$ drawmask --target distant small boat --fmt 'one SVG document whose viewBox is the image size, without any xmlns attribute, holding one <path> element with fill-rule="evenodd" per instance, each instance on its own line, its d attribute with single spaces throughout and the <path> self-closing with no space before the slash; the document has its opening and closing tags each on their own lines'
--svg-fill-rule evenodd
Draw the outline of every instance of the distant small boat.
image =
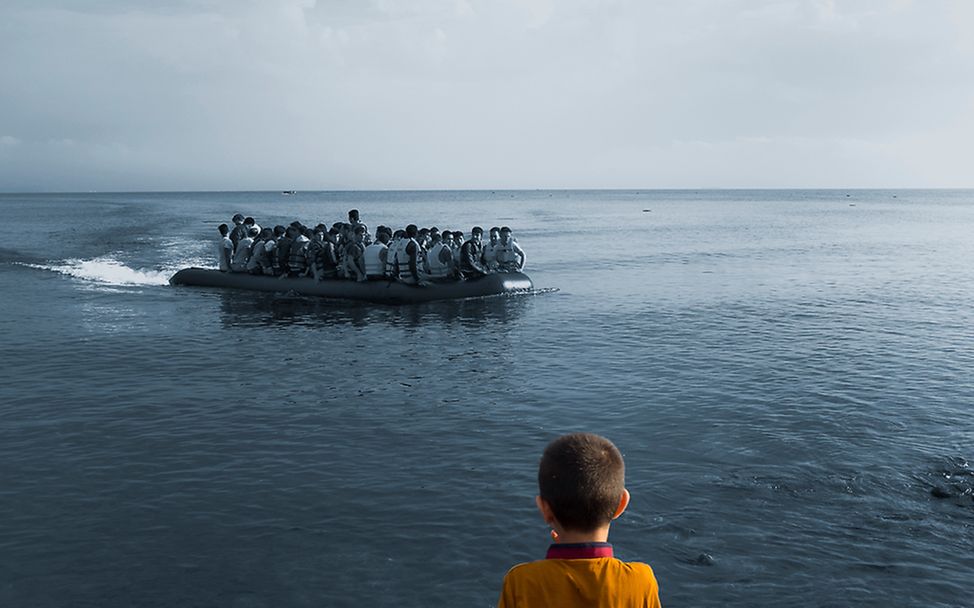
<svg viewBox="0 0 974 608">
<path fill-rule="evenodd" d="M 282 196 L 283 195 L 292 195 L 296 194 L 296 191 L 294 190 L 285 190 L 281 191 Z"/>
</svg>

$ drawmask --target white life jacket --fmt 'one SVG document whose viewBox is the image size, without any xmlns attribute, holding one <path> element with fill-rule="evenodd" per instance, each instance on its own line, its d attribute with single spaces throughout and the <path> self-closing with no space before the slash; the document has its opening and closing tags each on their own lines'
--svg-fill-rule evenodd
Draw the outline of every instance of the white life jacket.
<svg viewBox="0 0 974 608">
<path fill-rule="evenodd" d="M 375 242 L 365 248 L 364 257 L 365 270 L 368 277 L 382 277 L 385 273 L 385 265 L 382 260 L 380 254 L 385 249 L 388 257 L 388 247 L 384 244 L 380 242 Z"/>
<path fill-rule="evenodd" d="M 408 282 L 413 282 L 413 277 L 409 265 L 409 255 L 407 249 L 409 243 L 413 243 L 417 254 L 416 264 L 418 273 L 421 277 L 424 271 L 423 267 L 422 250 L 417 240 L 412 237 L 407 239 L 403 239 L 401 249 L 397 254 L 397 258 L 399 266 L 399 279 Z"/>
<path fill-rule="evenodd" d="M 499 241 L 495 250 L 496 260 L 497 264 L 501 267 L 516 267 L 519 256 L 515 250 L 515 241 L 510 238 L 506 244 L 501 241 Z"/>
<path fill-rule="evenodd" d="M 452 260 L 452 250 L 441 242 L 439 242 L 432 247 L 427 256 L 428 275 L 432 278 L 444 278 L 449 276 L 453 267 Z M 445 263 L 441 261 L 440 256 L 444 250 L 450 252 L 450 261 Z"/>
<path fill-rule="evenodd" d="M 483 262 L 490 268 L 496 268 L 497 262 L 497 248 L 499 245 L 499 240 L 498 243 L 494 244 L 490 242 L 485 243 L 483 249 Z"/>
</svg>

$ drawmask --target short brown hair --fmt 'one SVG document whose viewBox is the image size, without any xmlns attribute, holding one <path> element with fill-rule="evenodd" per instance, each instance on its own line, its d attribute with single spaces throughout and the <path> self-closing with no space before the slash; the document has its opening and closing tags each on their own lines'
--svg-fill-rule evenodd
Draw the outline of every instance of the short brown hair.
<svg viewBox="0 0 974 608">
<path fill-rule="evenodd" d="M 541 459 L 538 475 L 540 497 L 548 503 L 559 523 L 567 529 L 582 532 L 591 531 L 611 521 L 615 513 L 624 490 L 624 462 L 621 454 L 614 444 L 606 438 L 590 433 L 576 433 L 558 437 L 547 446 Z"/>
</svg>

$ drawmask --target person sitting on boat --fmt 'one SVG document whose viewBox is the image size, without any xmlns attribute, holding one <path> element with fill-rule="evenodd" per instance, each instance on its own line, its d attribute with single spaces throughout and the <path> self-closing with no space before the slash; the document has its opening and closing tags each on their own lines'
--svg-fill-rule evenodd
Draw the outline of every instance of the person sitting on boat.
<svg viewBox="0 0 974 608">
<path fill-rule="evenodd" d="M 406 240 L 404 230 L 396 230 L 393 234 L 392 239 L 389 244 L 386 259 L 386 277 L 394 279 L 399 275 L 398 259 L 400 251 L 404 249 Z"/>
<path fill-rule="evenodd" d="M 230 231 L 228 225 L 223 223 L 218 228 L 221 238 L 218 248 L 219 270 L 225 272 L 229 272 L 231 267 L 231 262 L 234 251 L 234 245 L 232 241 L 228 236 Z"/>
<path fill-rule="evenodd" d="M 492 227 L 489 231 L 489 241 L 483 247 L 483 263 L 490 271 L 497 271 L 497 248 L 500 241 L 500 227 Z"/>
<path fill-rule="evenodd" d="M 235 251 L 238 242 L 247 236 L 248 232 L 247 228 L 243 225 L 245 217 L 242 214 L 238 213 L 232 217 L 232 222 L 234 226 L 231 230 L 229 237 L 234 245 L 234 249 Z"/>
<path fill-rule="evenodd" d="M 323 224 L 318 224 L 314 229 L 306 250 L 306 256 L 308 265 L 312 276 L 317 276 L 316 267 L 316 261 L 319 256 L 323 246 L 326 229 Z"/>
<path fill-rule="evenodd" d="M 475 226 L 471 231 L 471 238 L 462 244 L 460 252 L 460 261 L 459 268 L 461 277 L 469 279 L 481 277 L 491 273 L 491 270 L 483 263 L 483 251 L 484 249 L 482 241 L 483 229 L 479 226 Z"/>
<path fill-rule="evenodd" d="M 359 225 L 354 228 L 354 233 L 351 240 L 346 246 L 344 252 L 344 260 L 345 278 L 352 279 L 361 282 L 367 279 L 364 257 L 365 246 L 363 242 L 366 229 L 364 225 Z"/>
<path fill-rule="evenodd" d="M 231 262 L 231 272 L 246 272 L 248 263 L 255 237 L 258 235 L 256 228 L 251 228 L 250 232 L 238 242 Z"/>
<path fill-rule="evenodd" d="M 368 280 L 381 280 L 386 278 L 385 269 L 389 251 L 388 243 L 390 239 L 387 231 L 377 229 L 376 234 L 376 241 L 364 248 L 364 261 L 365 273 Z"/>
<path fill-rule="evenodd" d="M 421 248 L 423 252 L 427 252 L 432 244 L 430 236 L 430 228 L 423 228 L 418 230 L 416 239 Z"/>
<path fill-rule="evenodd" d="M 286 265 L 287 255 L 285 254 L 282 260 L 281 248 L 289 249 L 292 240 L 286 236 L 286 228 L 280 224 L 274 227 L 274 233 L 273 246 L 265 245 L 268 250 L 269 256 L 272 263 L 273 273 L 276 276 L 286 275 Z"/>
<path fill-rule="evenodd" d="M 445 231 L 441 234 L 431 232 L 431 246 L 426 256 L 427 264 L 427 275 L 429 279 L 435 282 L 442 282 L 452 279 L 454 275 L 454 267 L 452 251 L 446 243 L 447 239 L 452 241 L 452 236 L 449 231 Z"/>
<path fill-rule="evenodd" d="M 297 229 L 293 226 L 287 226 L 285 230 L 284 234 L 277 239 L 277 246 L 276 250 L 280 277 L 286 277 L 289 275 L 289 267 L 290 251 L 295 239 L 297 235 Z"/>
<path fill-rule="evenodd" d="M 499 271 L 507 272 L 518 272 L 523 269 L 526 261 L 526 257 L 523 251 L 513 237 L 511 229 L 505 226 L 500 229 L 500 240 L 496 248 L 496 257 Z"/>
<path fill-rule="evenodd" d="M 367 225 L 363 223 L 360 219 L 359 211 L 357 209 L 353 209 L 348 212 L 349 228 L 348 235 L 350 241 L 354 240 L 354 236 L 358 227 L 361 226 L 365 228 L 363 236 L 363 244 L 366 246 L 372 243 L 372 237 L 368 230 Z"/>
<path fill-rule="evenodd" d="M 246 233 L 249 234 L 251 228 L 255 227 L 258 229 L 258 233 L 262 232 L 262 227 L 257 223 L 253 217 L 245 217 L 243 224 L 246 229 Z"/>
<path fill-rule="evenodd" d="M 268 228 L 263 229 L 268 235 L 263 244 L 264 254 L 264 258 L 261 265 L 262 274 L 272 276 L 279 274 L 277 255 L 277 242 L 279 235 L 283 235 L 285 231 L 284 226 L 277 226 L 274 229 Z M 280 228 L 280 233 L 278 233 L 278 228 Z"/>
<path fill-rule="evenodd" d="M 247 272 L 251 274 L 264 274 L 267 267 L 271 267 L 272 263 L 267 255 L 266 244 L 268 240 L 272 240 L 273 232 L 271 229 L 262 229 L 260 233 L 255 239 L 251 249 L 251 254 L 246 267 Z"/>
<path fill-rule="evenodd" d="M 300 277 L 306 275 L 308 270 L 307 247 L 311 239 L 303 232 L 311 230 L 304 228 L 304 229 L 292 226 L 294 237 L 289 250 L 288 261 L 288 276 L 295 277 Z"/>
<path fill-rule="evenodd" d="M 398 256 L 398 260 L 399 273 L 398 277 L 401 282 L 414 285 L 427 285 L 426 281 L 422 279 L 421 274 L 423 267 L 423 251 L 417 239 L 419 230 L 415 224 L 411 224 L 406 227 L 405 244 L 401 252 Z"/>
<path fill-rule="evenodd" d="M 457 261 L 457 265 L 459 268 L 460 250 L 464 242 L 463 235 L 462 231 L 457 230 L 451 231 L 452 235 L 452 241 L 450 245 L 454 255 L 454 259 Z"/>
<path fill-rule="evenodd" d="M 392 245 L 392 228 L 385 226 L 380 226 L 375 229 L 375 237 L 377 241 L 380 234 L 386 234 L 386 239 L 382 242 L 388 247 Z M 388 257 L 388 254 L 385 256 Z"/>
<path fill-rule="evenodd" d="M 332 230 L 326 230 L 321 226 L 322 230 L 316 229 L 314 237 L 309 247 L 309 259 L 313 275 L 316 281 L 331 280 L 338 277 L 338 261 L 336 255 Z"/>
</svg>

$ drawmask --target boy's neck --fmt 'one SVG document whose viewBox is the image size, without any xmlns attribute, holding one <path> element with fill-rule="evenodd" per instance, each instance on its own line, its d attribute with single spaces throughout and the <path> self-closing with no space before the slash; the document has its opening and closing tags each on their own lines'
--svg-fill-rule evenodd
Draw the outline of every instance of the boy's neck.
<svg viewBox="0 0 974 608">
<path fill-rule="evenodd" d="M 575 544 L 586 543 L 607 542 L 609 530 L 609 526 L 607 525 L 593 531 L 581 532 L 573 530 L 559 530 L 555 531 L 556 536 L 553 541 L 560 544 Z"/>
</svg>

